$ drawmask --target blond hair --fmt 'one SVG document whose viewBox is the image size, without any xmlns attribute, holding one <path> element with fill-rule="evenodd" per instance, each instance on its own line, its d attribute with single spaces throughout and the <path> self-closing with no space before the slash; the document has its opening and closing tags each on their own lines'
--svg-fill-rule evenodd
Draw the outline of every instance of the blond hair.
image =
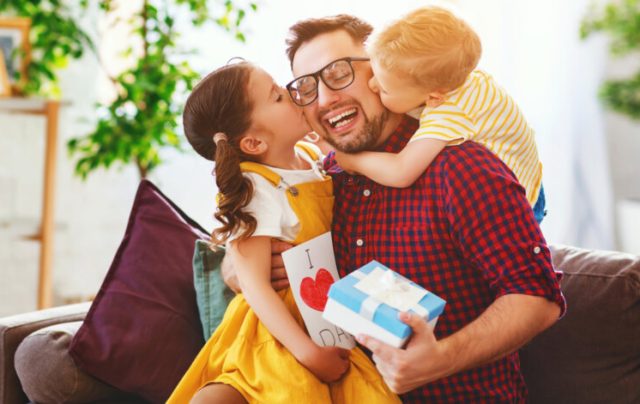
<svg viewBox="0 0 640 404">
<path fill-rule="evenodd" d="M 479 37 L 467 23 L 447 10 L 439 7 L 430 6 L 416 9 L 379 32 L 374 32 L 371 42 L 366 45 L 371 58 L 385 70 L 405 74 L 417 84 L 431 91 L 449 91 L 461 86 L 477 65 L 481 55 L 481 45 Z"/>
</svg>

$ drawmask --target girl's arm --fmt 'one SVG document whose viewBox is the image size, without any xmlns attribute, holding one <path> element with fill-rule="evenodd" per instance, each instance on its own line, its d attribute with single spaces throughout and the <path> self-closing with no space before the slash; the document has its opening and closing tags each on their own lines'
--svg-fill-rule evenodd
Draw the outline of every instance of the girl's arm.
<svg viewBox="0 0 640 404">
<path fill-rule="evenodd" d="M 289 282 L 286 273 L 281 255 L 283 252 L 293 247 L 292 244 L 272 238 L 271 241 L 271 285 L 274 290 L 279 291 L 289 287 Z M 225 253 L 220 266 L 223 281 L 234 293 L 242 293 L 240 287 L 236 272 L 234 268 L 234 259 L 232 255 L 233 250 L 229 249 Z"/>
<path fill-rule="evenodd" d="M 407 187 L 415 182 L 447 144 L 447 141 L 436 139 L 422 139 L 407 144 L 403 150 L 396 154 L 380 152 L 363 152 L 355 154 L 348 154 L 341 152 L 336 152 L 336 159 L 339 165 L 346 171 L 353 171 L 365 176 L 382 185 L 399 188 Z"/>
<path fill-rule="evenodd" d="M 315 344 L 298 324 L 290 313 L 280 297 L 271 286 L 271 242 L 269 237 L 263 236 L 257 236 L 246 239 L 233 241 L 231 246 L 235 259 L 234 264 L 241 289 L 245 298 L 260 320 L 277 340 L 281 342 L 296 358 L 300 362 L 320 379 L 325 382 L 337 381 L 349 367 L 348 351 L 340 348 L 332 347 L 321 347 Z"/>
</svg>

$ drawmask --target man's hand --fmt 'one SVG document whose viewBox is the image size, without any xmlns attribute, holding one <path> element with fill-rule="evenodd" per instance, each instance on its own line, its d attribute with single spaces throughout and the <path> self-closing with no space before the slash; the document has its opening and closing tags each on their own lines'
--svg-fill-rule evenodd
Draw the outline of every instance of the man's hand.
<svg viewBox="0 0 640 404">
<path fill-rule="evenodd" d="M 508 294 L 498 298 L 477 318 L 458 331 L 438 341 L 426 322 L 414 314 L 401 313 L 400 319 L 411 327 L 414 333 L 405 349 L 397 349 L 367 336 L 358 336 L 358 341 L 371 350 L 377 367 L 391 389 L 397 393 L 403 393 L 430 382 L 456 373 L 495 361 L 518 349 L 532 338 L 555 322 L 560 314 L 560 308 L 557 303 L 547 300 L 543 297 L 515 294 Z"/>
<path fill-rule="evenodd" d="M 274 239 L 271 239 L 271 282 L 272 286 L 276 291 L 284 289 L 289 286 L 288 280 L 281 255 L 281 253 L 291 248 L 291 244 Z M 221 265 L 222 277 L 225 284 L 236 293 L 242 292 L 241 290 L 234 267 L 236 260 L 233 255 L 233 249 L 227 249 Z"/>
<path fill-rule="evenodd" d="M 288 287 L 289 283 L 281 254 L 285 251 L 293 247 L 293 245 L 289 243 L 275 239 L 271 239 L 271 282 L 272 286 L 276 291 L 284 289 Z"/>
<path fill-rule="evenodd" d="M 441 345 L 436 339 L 428 324 L 422 318 L 410 313 L 401 313 L 399 318 L 413 329 L 413 334 L 405 349 L 395 348 L 369 336 L 361 335 L 357 337 L 358 341 L 372 351 L 375 364 L 390 389 L 396 393 L 401 394 L 414 389 L 427 383 L 448 375 L 448 369 L 451 362 Z"/>
</svg>

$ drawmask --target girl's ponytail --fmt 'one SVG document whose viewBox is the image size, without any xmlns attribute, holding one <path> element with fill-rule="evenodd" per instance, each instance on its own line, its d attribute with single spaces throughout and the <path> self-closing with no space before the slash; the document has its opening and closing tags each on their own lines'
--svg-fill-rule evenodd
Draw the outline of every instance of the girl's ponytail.
<svg viewBox="0 0 640 404">
<path fill-rule="evenodd" d="M 237 146 L 232 145 L 225 134 L 220 132 L 214 135 L 215 149 L 215 172 L 216 182 L 219 192 L 217 199 L 218 206 L 214 216 L 223 225 L 212 232 L 212 244 L 217 245 L 223 244 L 233 234 L 239 234 L 239 238 L 249 237 L 256 229 L 256 219 L 244 210 L 251 199 L 253 194 L 253 183 L 242 174 L 240 167 L 241 160 L 236 150 Z"/>
<path fill-rule="evenodd" d="M 215 170 L 216 182 L 219 190 L 217 212 L 213 215 L 223 225 L 212 232 L 212 245 L 221 245 L 233 234 L 238 234 L 241 238 L 250 236 L 256 228 L 256 219 L 244 210 L 254 194 L 251 181 L 243 176 L 240 167 L 240 161 L 250 160 L 239 148 L 240 139 L 249 129 L 251 125 L 250 120 L 253 108 L 248 89 L 248 85 L 253 69 L 251 64 L 243 62 L 222 67 L 209 74 L 196 85 L 186 102 L 183 117 L 184 128 L 187 139 L 196 152 L 207 159 L 215 161 Z"/>
</svg>

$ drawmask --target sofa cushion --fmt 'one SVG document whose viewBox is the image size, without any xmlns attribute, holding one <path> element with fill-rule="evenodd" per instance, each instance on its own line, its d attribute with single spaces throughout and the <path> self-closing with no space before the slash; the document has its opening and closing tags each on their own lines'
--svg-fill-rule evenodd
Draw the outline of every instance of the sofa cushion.
<svg viewBox="0 0 640 404">
<path fill-rule="evenodd" d="M 222 320 L 227 306 L 234 294 L 223 281 L 220 270 L 220 265 L 225 252 L 223 248 L 214 251 L 210 249 L 210 244 L 204 240 L 197 240 L 193 260 L 194 282 L 200 318 L 202 325 L 205 340 L 210 337 Z"/>
<path fill-rule="evenodd" d="M 72 341 L 70 353 L 80 367 L 93 376 L 121 390 L 133 393 L 153 402 L 164 402 L 184 373 L 204 343 L 193 283 L 192 258 L 196 239 L 208 239 L 208 233 L 184 213 L 149 181 L 142 181 L 137 192 L 125 234 L 107 274 L 83 324 Z"/>
<path fill-rule="evenodd" d="M 89 302 L 47 309 L 5 317 L 0 320 L 0 403 L 23 403 L 29 401 L 21 387 L 14 365 L 15 353 L 21 342 L 30 334 L 38 329 L 62 322 L 78 321 L 84 318 L 89 308 Z"/>
<path fill-rule="evenodd" d="M 23 388 L 30 401 L 41 403 L 77 403 L 92 402 L 102 400 L 118 400 L 124 397 L 124 393 L 98 380 L 79 369 L 69 354 L 68 349 L 72 338 L 82 323 L 81 321 L 58 324 L 40 329 L 27 336 L 20 344 L 15 355 L 15 368 Z"/>
<path fill-rule="evenodd" d="M 636 403 L 640 402 L 640 319 L 640 257 L 622 253 L 587 250 L 563 246 L 556 246 L 551 249 L 554 266 L 565 273 L 560 283 L 567 302 L 567 313 L 558 322 L 537 337 L 521 350 L 522 369 L 529 389 L 531 403 Z"/>
</svg>

